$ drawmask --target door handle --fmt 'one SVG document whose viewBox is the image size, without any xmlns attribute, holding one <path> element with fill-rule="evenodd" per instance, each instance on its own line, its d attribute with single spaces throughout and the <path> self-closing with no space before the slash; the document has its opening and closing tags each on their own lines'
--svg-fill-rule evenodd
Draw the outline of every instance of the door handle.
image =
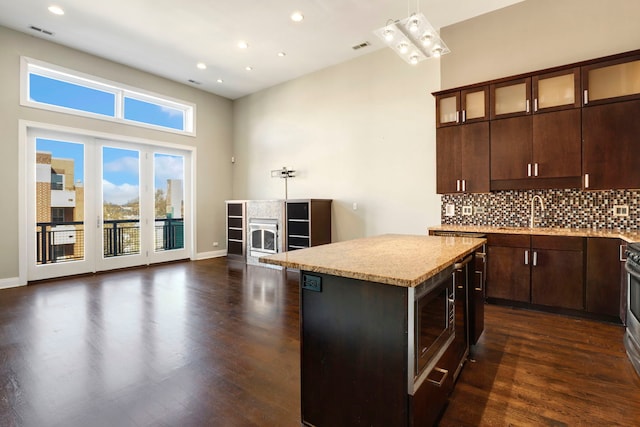
<svg viewBox="0 0 640 427">
<path fill-rule="evenodd" d="M 439 381 L 434 380 L 428 377 L 427 378 L 428 381 L 438 387 L 442 387 L 448 375 L 448 370 L 436 367 L 432 370 L 438 372 L 442 374 L 442 376 Z"/>
<path fill-rule="evenodd" d="M 537 251 L 534 251 L 533 254 L 533 266 L 537 266 Z"/>
<path fill-rule="evenodd" d="M 524 264 L 527 265 L 529 264 L 529 251 L 527 250 L 525 250 L 524 257 Z"/>
</svg>

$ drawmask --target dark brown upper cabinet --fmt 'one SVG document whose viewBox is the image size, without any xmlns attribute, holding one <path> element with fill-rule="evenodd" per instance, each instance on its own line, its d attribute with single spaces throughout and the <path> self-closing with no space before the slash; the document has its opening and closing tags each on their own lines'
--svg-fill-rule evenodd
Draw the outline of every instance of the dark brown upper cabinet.
<svg viewBox="0 0 640 427">
<path fill-rule="evenodd" d="M 587 107 L 609 103 L 640 99 L 640 54 L 636 54 L 631 56 L 621 57 L 607 61 L 590 64 L 582 67 L 582 74 L 583 94 L 582 98 L 583 106 Z"/>
<path fill-rule="evenodd" d="M 489 89 L 487 85 L 473 88 L 453 91 L 436 95 L 436 127 L 451 126 L 489 120 Z"/>
<path fill-rule="evenodd" d="M 477 193 L 490 191 L 489 175 L 489 86 L 482 86 L 458 91 L 449 92 L 436 95 L 436 112 L 437 120 L 436 143 L 437 173 L 437 193 L 442 194 L 462 192 Z"/>
<path fill-rule="evenodd" d="M 531 77 L 526 77 L 519 79 L 492 84 L 490 86 L 491 109 L 490 114 L 491 120 L 527 115 L 531 114 Z"/>
</svg>

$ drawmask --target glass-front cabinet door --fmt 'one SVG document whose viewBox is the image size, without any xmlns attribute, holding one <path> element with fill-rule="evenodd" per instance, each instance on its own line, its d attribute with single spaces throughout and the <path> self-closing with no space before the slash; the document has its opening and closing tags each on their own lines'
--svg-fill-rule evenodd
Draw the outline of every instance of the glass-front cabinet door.
<svg viewBox="0 0 640 427">
<path fill-rule="evenodd" d="M 492 105 L 491 118 L 496 119 L 531 114 L 531 77 L 505 82 L 493 84 L 490 86 Z"/>
<path fill-rule="evenodd" d="M 556 72 L 533 76 L 532 86 L 533 92 L 533 109 L 534 113 L 559 110 L 571 108 L 577 108 L 581 106 L 580 95 L 580 68 L 578 67 Z"/>
<path fill-rule="evenodd" d="M 449 93 L 436 96 L 436 111 L 437 127 L 456 125 L 460 122 L 460 91 Z"/>
<path fill-rule="evenodd" d="M 488 86 L 484 86 L 476 88 L 461 91 L 462 123 L 469 123 L 479 121 L 486 121 L 489 117 L 489 90 Z"/>
<path fill-rule="evenodd" d="M 583 106 L 592 105 L 636 99 L 640 98 L 640 55 L 635 55 L 630 57 L 604 62 L 582 67 L 583 95 Z"/>
</svg>

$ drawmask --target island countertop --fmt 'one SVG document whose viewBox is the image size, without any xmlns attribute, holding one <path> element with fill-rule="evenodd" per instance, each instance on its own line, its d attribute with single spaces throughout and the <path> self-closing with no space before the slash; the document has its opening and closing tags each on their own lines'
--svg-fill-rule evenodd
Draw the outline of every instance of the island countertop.
<svg viewBox="0 0 640 427">
<path fill-rule="evenodd" d="M 415 287 L 479 248 L 487 240 L 478 238 L 389 234 L 328 244 L 261 257 L 259 261 L 269 264 L 343 277 L 405 287 Z"/>
</svg>

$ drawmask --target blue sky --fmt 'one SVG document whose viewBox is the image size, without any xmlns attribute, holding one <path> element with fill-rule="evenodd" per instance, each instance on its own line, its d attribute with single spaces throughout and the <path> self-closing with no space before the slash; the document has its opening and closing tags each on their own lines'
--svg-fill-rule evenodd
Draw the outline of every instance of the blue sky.
<svg viewBox="0 0 640 427">
<path fill-rule="evenodd" d="M 47 104 L 114 117 L 116 96 L 112 93 L 31 73 L 29 83 L 29 93 L 32 100 Z M 103 197 L 106 202 L 121 204 L 139 198 L 140 155 L 139 151 L 108 147 L 103 147 L 103 174 L 102 178 Z M 162 126 L 174 129 L 183 129 L 184 111 L 124 96 L 124 118 L 134 121 Z M 84 182 L 84 148 L 83 144 L 38 138 L 36 142 L 36 151 L 52 152 L 52 157 L 74 159 L 74 180 Z M 154 157 L 154 187 L 166 190 L 166 179 L 183 179 L 184 161 L 182 157 L 166 155 L 156 153 Z"/>
<path fill-rule="evenodd" d="M 102 151 L 103 161 L 103 173 L 102 177 L 103 197 L 105 201 L 118 204 L 123 204 L 139 197 L 140 155 L 139 151 L 105 146 Z M 36 142 L 36 151 L 52 152 L 52 157 L 70 159 L 74 159 L 74 179 L 84 181 L 84 144 L 38 138 Z M 161 189 L 165 191 L 167 179 L 184 179 L 184 157 L 159 153 L 154 153 L 154 189 Z"/>
</svg>

